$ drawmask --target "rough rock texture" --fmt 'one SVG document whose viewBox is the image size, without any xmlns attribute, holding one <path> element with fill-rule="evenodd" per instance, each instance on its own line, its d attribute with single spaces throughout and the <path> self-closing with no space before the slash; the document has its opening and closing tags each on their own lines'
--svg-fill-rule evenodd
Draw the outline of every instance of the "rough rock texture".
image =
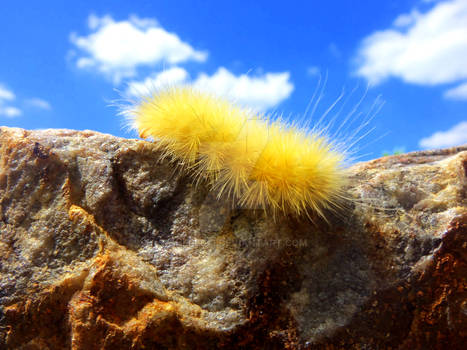
<svg viewBox="0 0 467 350">
<path fill-rule="evenodd" d="M 288 218 L 271 219 L 260 212 L 242 208 L 232 209 L 231 203 L 220 201 L 201 184 L 196 187 L 168 161 L 159 161 L 159 154 L 150 142 L 123 139 L 90 131 L 49 130 L 35 131 L 0 128 L 0 349 L 173 349 L 255 348 L 260 349 L 306 348 L 317 349 L 461 349 L 467 339 L 467 146 L 445 150 L 392 156 L 353 166 L 348 194 L 352 199 L 342 211 L 329 219 L 330 223 L 299 221 Z"/>
</svg>

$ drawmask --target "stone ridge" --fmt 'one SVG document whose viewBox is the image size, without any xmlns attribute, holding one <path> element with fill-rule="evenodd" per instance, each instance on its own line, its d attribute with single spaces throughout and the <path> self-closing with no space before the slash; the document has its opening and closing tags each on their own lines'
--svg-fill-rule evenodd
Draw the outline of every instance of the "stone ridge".
<svg viewBox="0 0 467 350">
<path fill-rule="evenodd" d="M 349 169 L 351 180 L 347 190 L 349 199 L 340 212 L 330 215 L 330 223 L 302 221 L 287 217 L 269 218 L 261 211 L 237 207 L 227 200 L 220 200 L 201 183 L 196 185 L 168 159 L 162 159 L 154 144 L 144 141 L 124 139 L 91 131 L 51 130 L 32 131 L 0 127 L 0 349 L 278 349 L 462 349 L 467 335 L 467 146 L 387 157 L 355 165 Z"/>
</svg>

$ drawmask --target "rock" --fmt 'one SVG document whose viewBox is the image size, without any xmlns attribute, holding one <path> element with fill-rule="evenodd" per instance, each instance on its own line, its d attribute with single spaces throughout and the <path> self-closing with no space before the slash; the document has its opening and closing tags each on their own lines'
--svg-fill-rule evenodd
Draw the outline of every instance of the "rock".
<svg viewBox="0 0 467 350">
<path fill-rule="evenodd" d="M 350 168 L 349 201 L 335 214 L 329 213 L 329 223 L 281 217 L 274 219 L 259 211 L 231 207 L 232 203 L 218 200 L 202 183 L 196 186 L 167 159 L 162 160 L 153 143 L 123 139 L 90 131 L 51 130 L 29 131 L 12 128 L 0 128 L 0 349 L 206 349 L 224 348 L 275 349 L 421 349 L 462 348 L 467 338 L 467 146 L 437 151 L 410 153 L 357 164 Z"/>
</svg>

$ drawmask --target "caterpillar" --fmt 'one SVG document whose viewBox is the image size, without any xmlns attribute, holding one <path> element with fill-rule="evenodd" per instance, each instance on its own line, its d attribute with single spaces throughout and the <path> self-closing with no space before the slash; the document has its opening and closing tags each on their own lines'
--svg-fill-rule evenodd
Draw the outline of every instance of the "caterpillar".
<svg viewBox="0 0 467 350">
<path fill-rule="evenodd" d="M 344 198 L 343 188 L 347 181 L 346 169 L 344 165 L 346 158 L 345 152 L 339 151 L 338 144 L 330 140 L 324 131 L 303 127 L 237 106 L 226 99 L 196 90 L 188 85 L 154 91 L 133 104 L 125 110 L 131 128 L 136 129 L 142 138 L 152 138 L 164 157 L 171 158 L 197 182 L 204 180 L 208 183 L 210 190 L 216 192 L 218 198 L 226 196 L 242 207 L 261 209 L 274 216 L 282 214 L 300 217 L 313 215 L 326 219 L 326 212 L 337 208 Z"/>
</svg>

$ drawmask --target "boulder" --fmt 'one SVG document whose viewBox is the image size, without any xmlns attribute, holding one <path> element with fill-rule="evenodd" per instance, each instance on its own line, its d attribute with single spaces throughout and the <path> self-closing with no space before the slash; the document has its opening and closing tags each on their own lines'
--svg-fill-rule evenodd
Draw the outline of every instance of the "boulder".
<svg viewBox="0 0 467 350">
<path fill-rule="evenodd" d="M 120 138 L 92 131 L 48 130 L 33 131 L 1 127 L 0 132 L 0 349 L 239 349 L 462 349 L 467 338 L 467 146 L 386 157 L 351 166 L 345 200 L 337 211 L 328 213 L 327 221 L 316 218 L 271 217 L 260 210 L 239 207 L 228 200 L 220 200 L 202 182 L 196 183 L 169 159 L 162 159 L 154 143 Z"/>
</svg>

